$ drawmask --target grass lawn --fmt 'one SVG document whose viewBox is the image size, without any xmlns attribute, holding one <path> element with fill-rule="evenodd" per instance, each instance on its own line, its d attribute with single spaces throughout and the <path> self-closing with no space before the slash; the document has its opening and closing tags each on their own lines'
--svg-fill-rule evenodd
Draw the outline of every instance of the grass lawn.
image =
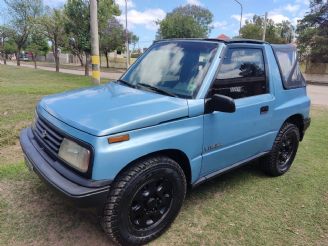
<svg viewBox="0 0 328 246">
<path fill-rule="evenodd" d="M 294 165 L 286 175 L 276 178 L 265 177 L 253 164 L 242 168 L 211 181 L 190 192 L 187 197 L 180 214 L 171 227 L 162 237 L 155 241 L 152 245 L 283 245 L 328 245 L 328 108 L 315 106 L 312 110 L 312 124 L 300 146 Z M 18 134 L 20 129 L 30 124 L 36 102 L 44 95 L 90 85 L 90 79 L 85 77 L 24 68 L 0 65 L 0 245 L 108 245 L 108 240 L 98 224 L 96 211 L 77 209 L 50 189 L 34 174 L 29 172 L 24 165 L 21 151 L 18 142 Z"/>
</svg>

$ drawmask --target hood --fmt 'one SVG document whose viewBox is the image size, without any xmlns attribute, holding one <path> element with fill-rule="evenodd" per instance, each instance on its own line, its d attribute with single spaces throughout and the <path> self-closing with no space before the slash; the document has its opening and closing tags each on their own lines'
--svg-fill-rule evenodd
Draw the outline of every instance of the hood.
<svg viewBox="0 0 328 246">
<path fill-rule="evenodd" d="M 105 85 L 71 91 L 46 97 L 42 99 L 39 105 L 44 108 L 47 112 L 59 120 L 75 128 L 96 136 L 103 136 L 126 131 L 155 125 L 167 121 L 188 116 L 188 105 L 186 99 L 175 98 L 154 93 L 135 89 L 111 82 Z"/>
</svg>

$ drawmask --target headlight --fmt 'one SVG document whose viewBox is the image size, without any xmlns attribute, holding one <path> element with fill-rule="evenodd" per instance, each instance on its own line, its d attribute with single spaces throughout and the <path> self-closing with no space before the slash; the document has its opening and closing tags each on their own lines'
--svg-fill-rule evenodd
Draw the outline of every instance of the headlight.
<svg viewBox="0 0 328 246">
<path fill-rule="evenodd" d="M 89 164 L 90 160 L 90 151 L 71 140 L 64 138 L 61 144 L 59 151 L 59 157 L 66 161 L 66 162 L 74 168 L 82 172 L 86 172 L 88 169 Z"/>
</svg>

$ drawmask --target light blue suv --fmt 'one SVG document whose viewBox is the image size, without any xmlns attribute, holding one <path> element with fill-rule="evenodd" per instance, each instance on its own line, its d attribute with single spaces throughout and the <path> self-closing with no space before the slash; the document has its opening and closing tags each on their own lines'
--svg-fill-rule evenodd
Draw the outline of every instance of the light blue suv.
<svg viewBox="0 0 328 246">
<path fill-rule="evenodd" d="M 144 244 L 157 237 L 167 229 L 179 212 L 188 187 L 194 187 L 211 178 L 258 158 L 265 172 L 273 176 L 283 175 L 290 168 L 296 154 L 299 142 L 310 123 L 309 113 L 310 101 L 307 95 L 305 82 L 298 65 L 295 46 L 289 45 L 274 45 L 252 40 L 233 40 L 228 42 L 211 39 L 174 39 L 155 42 L 131 67 L 120 79 L 100 86 L 72 91 L 43 98 L 36 107 L 35 120 L 30 128 L 22 130 L 20 140 L 26 159 L 26 164 L 48 183 L 63 194 L 83 205 L 98 205 L 102 210 L 102 224 L 106 233 L 119 244 Z"/>
</svg>

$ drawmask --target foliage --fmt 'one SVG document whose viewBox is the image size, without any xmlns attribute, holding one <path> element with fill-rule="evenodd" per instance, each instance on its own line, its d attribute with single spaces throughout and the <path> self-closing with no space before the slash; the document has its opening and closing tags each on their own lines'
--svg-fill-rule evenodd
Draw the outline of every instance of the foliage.
<svg viewBox="0 0 328 246">
<path fill-rule="evenodd" d="M 271 19 L 267 19 L 266 33 L 265 40 L 271 43 L 288 43 L 292 42 L 293 34 L 294 29 L 292 25 L 289 21 L 283 21 L 277 24 Z M 264 27 L 264 17 L 256 15 L 255 14 L 251 20 L 246 20 L 245 25 L 241 28 L 240 32 L 242 38 L 262 40 L 263 31 Z"/>
<path fill-rule="evenodd" d="M 0 53 L 5 62 L 6 58 L 7 60 L 8 55 L 14 54 L 16 52 L 17 48 L 14 41 L 10 38 L 12 35 L 13 30 L 10 28 L 6 26 L 0 26 Z"/>
<path fill-rule="evenodd" d="M 298 33 L 298 47 L 301 54 L 303 58 L 309 57 L 312 62 L 322 62 L 327 63 L 328 61 L 328 2 L 323 0 L 311 0 L 310 7 L 310 12 L 305 15 L 304 18 L 299 21 L 296 32 Z"/>
<path fill-rule="evenodd" d="M 16 44 L 17 48 L 17 65 L 20 65 L 19 56 L 21 49 L 25 46 L 35 20 L 37 16 L 40 16 L 43 10 L 42 0 L 4 0 L 8 8 L 9 13 L 11 17 L 10 20 L 10 25 L 14 32 L 12 32 L 12 38 Z"/>
<path fill-rule="evenodd" d="M 113 16 L 118 16 L 122 13 L 121 12 L 117 4 L 116 5 L 114 0 L 99 0 L 98 3 L 98 24 L 100 33 L 102 33 L 103 28 L 107 28 L 109 22 Z"/>
<path fill-rule="evenodd" d="M 203 7 L 194 5 L 186 5 L 174 9 L 172 12 L 167 14 L 166 18 L 161 21 L 157 22 L 159 25 L 159 29 L 157 34 L 157 38 L 204 38 L 208 36 L 212 28 L 211 24 L 213 20 L 213 14 L 207 9 Z"/>
<path fill-rule="evenodd" d="M 121 50 L 123 49 L 125 36 L 124 35 L 124 29 L 123 27 L 116 18 L 112 17 L 108 20 L 108 24 L 105 29 L 105 27 L 104 27 L 100 37 L 100 48 L 106 58 L 107 67 L 109 67 L 109 63 L 108 56 L 109 53 L 115 50 Z"/>
<path fill-rule="evenodd" d="M 3 49 L 4 54 L 8 55 L 6 56 L 14 54 L 16 52 L 17 48 L 17 47 L 14 41 L 9 39 L 7 42 L 5 42 Z"/>
<path fill-rule="evenodd" d="M 64 24 L 66 33 L 69 37 L 69 48 L 73 54 L 78 56 L 81 62 L 81 65 L 83 65 L 82 58 L 84 52 L 90 53 L 91 47 L 89 30 L 90 32 L 89 15 L 90 17 L 89 10 L 89 5 L 88 1 L 84 0 L 68 0 L 64 7 L 64 11 L 66 19 Z"/>
<path fill-rule="evenodd" d="M 120 51 L 125 50 L 125 31 L 123 26 L 113 15 L 108 21 L 107 25 L 104 27 L 100 36 L 100 48 L 103 54 L 105 55 L 107 67 L 109 67 L 109 58 L 108 56 L 110 52 L 116 51 Z M 134 46 L 134 48 L 136 44 L 139 40 L 139 37 L 137 36 L 132 32 L 128 32 L 128 42 Z"/>
<path fill-rule="evenodd" d="M 89 6 L 90 4 L 88 0 L 68 0 L 64 7 L 64 11 L 66 16 L 65 27 L 66 32 L 69 38 L 69 43 L 68 47 L 75 56 L 76 54 L 83 66 L 83 62 L 82 57 L 84 53 L 87 59 L 91 51 L 90 34 L 89 35 L 90 27 L 89 21 L 90 19 Z M 102 38 L 103 34 L 108 26 L 108 20 L 110 20 L 113 15 L 119 15 L 120 13 L 118 5 L 114 4 L 114 0 L 98 0 L 98 16 L 99 24 L 100 38 L 104 40 L 106 37 Z M 86 68 L 87 70 L 87 63 Z"/>
<path fill-rule="evenodd" d="M 52 50 L 54 55 L 56 66 L 56 70 L 58 73 L 59 69 L 59 53 L 61 48 L 64 47 L 67 39 L 64 27 L 64 14 L 62 10 L 60 9 L 56 9 L 46 8 L 46 13 L 42 17 L 38 18 L 37 22 L 37 26 L 40 27 L 40 30 L 47 39 L 51 42 L 52 46 Z"/>
<path fill-rule="evenodd" d="M 38 30 L 33 30 L 27 42 L 27 43 L 26 51 L 28 51 L 32 53 L 32 58 L 34 62 L 36 69 L 36 56 L 41 55 L 45 55 L 49 52 L 49 48 L 47 40 L 43 33 Z"/>
<path fill-rule="evenodd" d="M 136 45 L 139 41 L 139 37 L 132 32 L 128 32 L 128 43 L 133 45 L 133 50 L 135 50 L 135 47 Z"/>
</svg>

